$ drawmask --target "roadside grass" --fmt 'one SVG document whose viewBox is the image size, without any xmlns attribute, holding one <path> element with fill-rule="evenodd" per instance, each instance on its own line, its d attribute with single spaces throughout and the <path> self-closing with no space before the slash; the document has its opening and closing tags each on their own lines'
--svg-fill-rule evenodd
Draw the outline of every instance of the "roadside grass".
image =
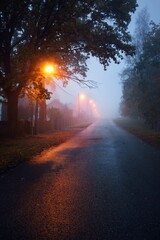
<svg viewBox="0 0 160 240">
<path fill-rule="evenodd" d="M 135 119 L 123 118 L 117 118 L 119 119 L 114 119 L 114 122 L 120 127 L 135 135 L 144 141 L 154 146 L 159 147 L 160 147 L 160 131 L 154 131 L 150 129 L 144 124 L 142 122 Z"/>
<path fill-rule="evenodd" d="M 74 136 L 80 131 L 82 130 L 90 124 L 84 124 L 81 127 L 77 126 L 74 127 L 64 131 L 57 131 L 53 133 L 45 134 L 32 135 L 23 137 L 18 137 L 14 139 L 8 138 L 0 138 L 0 173 L 5 171 L 10 168 L 15 166 L 22 162 L 26 161 L 30 159 L 34 156 L 40 153 L 44 150 L 53 146 L 57 146 L 62 143 L 63 143 Z"/>
</svg>

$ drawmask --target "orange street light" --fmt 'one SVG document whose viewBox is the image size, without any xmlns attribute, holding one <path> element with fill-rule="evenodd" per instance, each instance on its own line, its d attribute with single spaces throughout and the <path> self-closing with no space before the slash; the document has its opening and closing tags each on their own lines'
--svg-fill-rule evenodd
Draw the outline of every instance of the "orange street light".
<svg viewBox="0 0 160 240">
<path fill-rule="evenodd" d="M 55 70 L 53 65 L 49 64 L 48 64 L 44 66 L 44 72 L 48 74 L 53 74 Z"/>
</svg>

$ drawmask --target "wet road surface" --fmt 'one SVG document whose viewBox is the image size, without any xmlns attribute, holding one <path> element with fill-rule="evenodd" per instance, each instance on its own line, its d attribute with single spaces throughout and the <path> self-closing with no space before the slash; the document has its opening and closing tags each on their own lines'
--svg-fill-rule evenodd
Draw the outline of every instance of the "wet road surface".
<svg viewBox="0 0 160 240">
<path fill-rule="evenodd" d="M 160 150 L 152 147 L 130 134 L 114 125 L 114 123 L 106 120 L 93 124 L 83 131 L 75 138 L 68 142 L 57 147 L 44 152 L 29 162 L 22 164 L 15 168 L 0 176 L 0 239 L 9 240 L 63 240 L 131 240 L 156 240 L 160 239 Z"/>
</svg>

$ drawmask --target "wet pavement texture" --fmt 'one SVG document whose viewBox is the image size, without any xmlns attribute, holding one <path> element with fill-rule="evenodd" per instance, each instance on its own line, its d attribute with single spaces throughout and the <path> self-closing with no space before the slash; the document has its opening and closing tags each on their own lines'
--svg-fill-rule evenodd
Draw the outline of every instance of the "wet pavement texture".
<svg viewBox="0 0 160 240">
<path fill-rule="evenodd" d="M 0 239 L 9 240 L 86 240 L 152 240 L 156 240 L 160 239 L 160 149 L 152 147 L 136 137 L 119 128 L 112 121 L 104 120 L 93 124 L 69 141 L 55 148 L 54 147 L 44 151 L 41 155 L 35 157 L 29 162 L 24 163 L 0 176 Z"/>
</svg>

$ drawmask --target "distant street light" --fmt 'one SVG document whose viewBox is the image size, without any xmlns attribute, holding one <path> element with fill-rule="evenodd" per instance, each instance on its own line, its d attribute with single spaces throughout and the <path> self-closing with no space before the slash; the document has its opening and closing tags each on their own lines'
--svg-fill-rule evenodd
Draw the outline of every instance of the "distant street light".
<svg viewBox="0 0 160 240">
<path fill-rule="evenodd" d="M 82 92 L 81 94 L 78 94 L 78 114 L 79 118 L 81 114 L 81 100 L 82 102 L 85 98 L 85 96 Z"/>
<path fill-rule="evenodd" d="M 80 97 L 79 95 L 80 100 L 84 100 L 85 99 L 85 95 L 84 94 L 80 94 Z"/>
</svg>

